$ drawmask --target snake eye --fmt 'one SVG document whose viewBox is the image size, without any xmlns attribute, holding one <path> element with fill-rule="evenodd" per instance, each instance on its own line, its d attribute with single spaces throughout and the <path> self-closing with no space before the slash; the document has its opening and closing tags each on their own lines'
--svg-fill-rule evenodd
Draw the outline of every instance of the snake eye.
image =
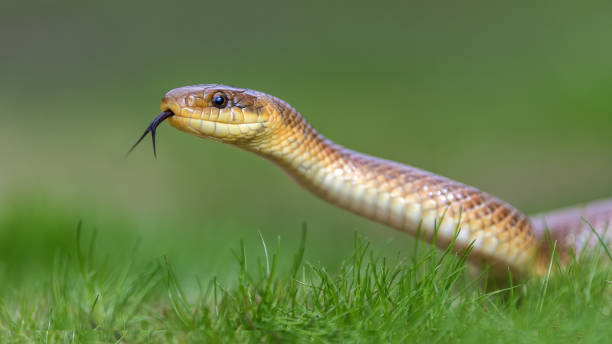
<svg viewBox="0 0 612 344">
<path fill-rule="evenodd" d="M 224 108 L 227 104 L 227 97 L 224 93 L 220 92 L 218 92 L 214 94 L 211 100 L 212 105 L 218 108 Z"/>
</svg>

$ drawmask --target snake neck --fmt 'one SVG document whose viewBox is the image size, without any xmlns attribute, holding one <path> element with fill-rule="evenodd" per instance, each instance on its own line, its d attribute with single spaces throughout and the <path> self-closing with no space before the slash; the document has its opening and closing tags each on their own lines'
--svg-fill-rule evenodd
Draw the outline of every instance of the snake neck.
<svg viewBox="0 0 612 344">
<path fill-rule="evenodd" d="M 354 164 L 352 153 L 353 152 L 331 141 L 316 131 L 313 127 L 300 117 L 301 125 L 294 127 L 287 128 L 270 140 L 259 144 L 256 153 L 273 162 L 281 168 L 301 185 L 318 196 L 328 200 L 334 200 L 337 189 L 329 188 L 332 179 L 337 182 L 359 182 L 364 172 Z"/>
</svg>

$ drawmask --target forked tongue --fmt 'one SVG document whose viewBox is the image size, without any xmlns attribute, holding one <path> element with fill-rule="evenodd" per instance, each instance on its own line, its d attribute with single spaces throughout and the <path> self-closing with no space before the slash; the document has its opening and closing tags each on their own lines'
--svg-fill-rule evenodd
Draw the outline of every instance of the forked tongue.
<svg viewBox="0 0 612 344">
<path fill-rule="evenodd" d="M 127 154 L 129 155 L 135 148 L 145 137 L 150 131 L 151 133 L 154 155 L 156 158 L 156 140 L 155 142 L 156 134 L 156 128 L 164 121 L 168 118 L 174 115 L 174 113 L 170 111 L 164 111 L 155 118 L 147 128 L 145 131 L 135 144 L 130 149 Z"/>
</svg>

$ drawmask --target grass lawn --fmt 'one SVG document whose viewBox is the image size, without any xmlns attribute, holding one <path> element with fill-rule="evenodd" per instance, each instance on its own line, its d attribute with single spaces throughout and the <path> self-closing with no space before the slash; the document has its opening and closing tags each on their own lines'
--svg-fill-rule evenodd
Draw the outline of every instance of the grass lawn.
<svg viewBox="0 0 612 344">
<path fill-rule="evenodd" d="M 304 260 L 304 253 L 311 245 L 305 227 L 298 247 L 281 247 L 296 252 L 291 259 L 280 258 L 280 240 L 266 240 L 260 235 L 260 249 L 249 253 L 242 241 L 236 244 L 228 280 L 222 283 L 217 278 L 184 280 L 178 277 L 172 262 L 166 255 L 145 263 L 134 259 L 137 248 L 122 256 L 109 257 L 95 249 L 106 234 L 84 229 L 80 224 L 72 230 L 72 243 L 54 251 L 48 274 L 43 278 L 35 277 L 17 287 L 4 283 L 0 286 L 0 343 L 138 342 L 157 343 L 212 342 L 445 342 L 603 343 L 612 336 L 612 270 L 607 255 L 584 255 L 561 271 L 553 261 L 550 278 L 529 280 L 504 286 L 487 284 L 486 272 L 477 272 L 465 265 L 463 257 L 422 244 L 416 245 L 408 255 L 386 256 L 373 251 L 366 239 L 355 234 L 353 253 L 335 271 Z"/>
</svg>

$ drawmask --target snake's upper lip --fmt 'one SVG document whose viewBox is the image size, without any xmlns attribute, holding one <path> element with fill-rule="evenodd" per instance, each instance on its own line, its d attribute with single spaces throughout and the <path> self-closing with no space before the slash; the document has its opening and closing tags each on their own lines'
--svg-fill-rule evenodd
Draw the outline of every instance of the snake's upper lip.
<svg viewBox="0 0 612 344">
<path fill-rule="evenodd" d="M 176 103 L 175 99 L 170 98 L 167 93 L 162 99 L 161 106 L 161 110 L 164 111 L 169 111 L 176 115 L 180 114 L 180 106 Z"/>
</svg>

